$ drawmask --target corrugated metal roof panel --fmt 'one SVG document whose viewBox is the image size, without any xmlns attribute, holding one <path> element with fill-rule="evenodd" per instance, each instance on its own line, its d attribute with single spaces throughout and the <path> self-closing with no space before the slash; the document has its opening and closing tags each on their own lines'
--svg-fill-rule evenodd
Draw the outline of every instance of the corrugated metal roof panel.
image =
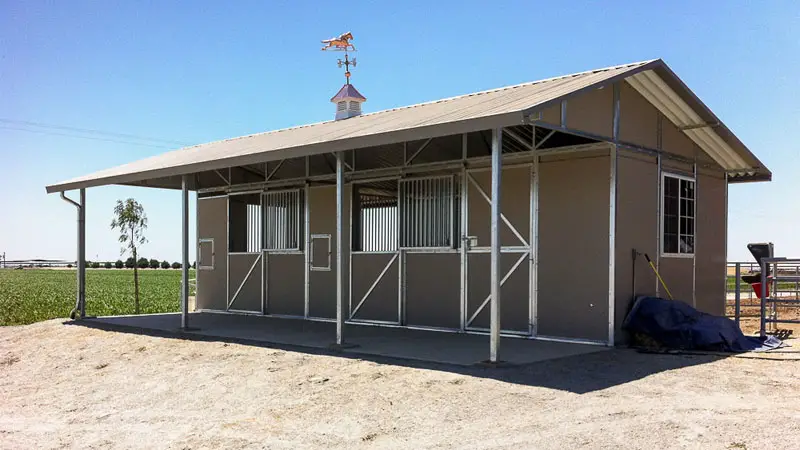
<svg viewBox="0 0 800 450">
<path fill-rule="evenodd" d="M 362 115 L 343 120 L 323 122 L 240 137 L 189 147 L 69 180 L 47 187 L 48 193 L 78 188 L 120 183 L 131 183 L 157 177 L 186 174 L 234 165 L 249 164 L 290 157 L 400 142 L 404 131 L 468 122 L 478 129 L 492 119 L 500 123 L 491 126 L 517 125 L 523 120 L 522 113 L 609 80 L 623 78 L 652 67 L 665 65 L 659 59 L 595 70 L 537 81 Z"/>
</svg>

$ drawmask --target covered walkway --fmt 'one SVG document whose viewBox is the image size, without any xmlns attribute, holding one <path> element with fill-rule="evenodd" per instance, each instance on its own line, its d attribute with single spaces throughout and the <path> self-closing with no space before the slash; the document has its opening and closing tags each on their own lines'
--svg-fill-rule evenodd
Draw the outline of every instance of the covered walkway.
<svg viewBox="0 0 800 450">
<path fill-rule="evenodd" d="M 295 320 L 249 315 L 202 312 L 190 313 L 190 322 L 195 329 L 191 331 L 181 331 L 181 313 L 174 313 L 130 316 L 116 316 L 88 319 L 84 322 L 120 331 L 153 332 L 234 341 L 328 350 L 334 342 L 336 323 L 330 322 Z M 363 355 L 468 366 L 486 361 L 486 336 L 482 335 L 441 332 L 401 328 L 377 327 L 351 324 L 346 326 L 347 345 L 340 351 L 353 355 Z M 508 337 L 502 337 L 504 363 L 519 365 L 609 350 L 603 346 Z"/>
</svg>

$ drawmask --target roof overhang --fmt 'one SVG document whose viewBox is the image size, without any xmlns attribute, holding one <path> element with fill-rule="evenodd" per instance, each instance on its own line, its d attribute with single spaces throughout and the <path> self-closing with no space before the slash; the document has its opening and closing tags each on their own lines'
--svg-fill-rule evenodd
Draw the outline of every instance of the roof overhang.
<svg viewBox="0 0 800 450">
<path fill-rule="evenodd" d="M 284 159 L 363 148 L 529 123 L 530 115 L 562 100 L 624 79 L 657 108 L 701 148 L 726 170 L 730 182 L 771 180 L 771 173 L 660 59 L 565 76 L 359 116 L 345 120 L 326 122 L 225 140 L 182 149 L 47 186 L 48 193 L 113 184 L 166 187 L 170 178 L 228 167 L 249 165 Z"/>
<path fill-rule="evenodd" d="M 761 162 L 677 76 L 666 64 L 662 63 L 649 70 L 643 70 L 626 78 L 626 82 L 634 88 L 688 137 L 720 165 L 726 171 L 731 182 L 744 181 L 771 181 L 771 173 Z"/>
</svg>

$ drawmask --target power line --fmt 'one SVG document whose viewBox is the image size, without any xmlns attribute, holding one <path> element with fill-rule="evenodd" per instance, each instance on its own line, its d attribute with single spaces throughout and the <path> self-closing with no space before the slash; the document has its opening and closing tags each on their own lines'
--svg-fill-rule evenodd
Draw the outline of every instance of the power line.
<svg viewBox="0 0 800 450">
<path fill-rule="evenodd" d="M 53 132 L 45 130 L 38 130 L 4 126 L 0 125 L 0 129 L 4 129 L 22 131 L 41 134 L 59 136 L 71 137 L 91 140 L 117 143 L 122 144 L 167 149 L 173 149 L 175 148 L 162 145 L 150 144 L 139 142 L 127 141 L 96 137 L 64 133 Z"/>
<path fill-rule="evenodd" d="M 155 138 L 132 134 L 112 132 L 103 131 L 94 129 L 83 128 L 52 124 L 38 122 L 0 118 L 0 122 L 2 122 L 16 125 L 29 126 L 48 129 L 52 129 L 77 132 L 79 133 L 101 135 L 112 137 L 154 142 L 158 143 L 185 146 L 192 145 L 185 142 Z"/>
</svg>

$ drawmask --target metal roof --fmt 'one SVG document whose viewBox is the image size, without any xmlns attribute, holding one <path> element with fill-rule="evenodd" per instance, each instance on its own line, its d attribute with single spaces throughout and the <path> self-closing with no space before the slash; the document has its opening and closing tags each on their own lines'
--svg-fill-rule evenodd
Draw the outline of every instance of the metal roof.
<svg viewBox="0 0 800 450">
<path fill-rule="evenodd" d="M 350 83 L 346 83 L 337 93 L 334 97 L 331 98 L 331 102 L 337 102 L 341 100 L 345 100 L 349 98 L 361 100 L 366 102 L 366 98 Z"/>
<path fill-rule="evenodd" d="M 185 148 L 47 186 L 47 193 L 112 184 L 135 184 L 154 179 L 301 156 L 360 148 L 526 123 L 530 115 L 565 98 L 614 81 L 627 79 L 629 83 L 634 75 L 652 72 L 648 79 L 650 85 L 630 83 L 678 126 L 690 130 L 707 129 L 700 138 L 690 137 L 707 151 L 713 146 L 717 152 L 708 152 L 729 171 L 740 170 L 743 176 L 755 179 L 770 179 L 771 173 L 761 163 L 672 72 L 660 59 L 594 70 L 366 114 L 339 121 L 329 121 L 255 134 Z"/>
</svg>

